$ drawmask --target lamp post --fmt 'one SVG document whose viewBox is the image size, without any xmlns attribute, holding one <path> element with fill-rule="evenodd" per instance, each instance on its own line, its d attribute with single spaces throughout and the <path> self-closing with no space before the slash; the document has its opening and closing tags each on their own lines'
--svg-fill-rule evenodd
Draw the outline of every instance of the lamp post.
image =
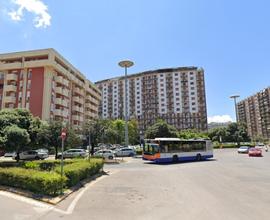
<svg viewBox="0 0 270 220">
<path fill-rule="evenodd" d="M 127 97 L 128 91 L 128 87 L 127 82 L 128 84 L 127 75 L 127 68 L 128 68 L 134 65 L 133 61 L 125 60 L 120 62 L 119 63 L 118 65 L 123 68 L 125 68 L 125 146 L 128 147 L 129 140 L 128 139 L 128 105 L 127 107 L 128 101 L 128 95 Z"/>
<path fill-rule="evenodd" d="M 236 118 L 236 123 L 240 122 L 239 121 L 238 115 L 237 104 L 237 98 L 241 97 L 238 95 L 233 95 L 231 96 L 229 97 L 233 99 L 234 99 L 235 110 Z"/>
</svg>

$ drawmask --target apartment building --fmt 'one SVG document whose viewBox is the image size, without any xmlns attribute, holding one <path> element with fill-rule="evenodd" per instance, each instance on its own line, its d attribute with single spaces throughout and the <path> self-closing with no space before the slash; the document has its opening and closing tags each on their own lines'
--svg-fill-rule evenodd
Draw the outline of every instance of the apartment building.
<svg viewBox="0 0 270 220">
<path fill-rule="evenodd" d="M 101 93 L 96 86 L 92 83 L 78 70 L 74 67 L 56 51 L 53 49 L 43 49 L 41 50 L 28 51 L 2 54 L 0 54 L 0 108 L 22 108 L 29 109 L 34 116 L 37 116 L 44 120 L 60 120 L 68 123 L 76 128 L 81 127 L 86 120 L 98 117 L 98 109 L 101 98 Z"/>
<path fill-rule="evenodd" d="M 102 118 L 108 118 L 115 119 L 119 118 L 124 119 L 125 109 L 124 102 L 126 94 L 128 100 L 127 109 L 129 119 L 133 118 L 138 119 L 140 130 L 145 131 L 147 127 L 155 123 L 157 119 L 163 119 L 178 129 L 196 129 L 202 131 L 207 130 L 207 122 L 206 99 L 205 93 L 204 70 L 196 67 L 181 67 L 175 68 L 161 69 L 134 74 L 128 76 L 128 94 L 125 93 L 125 82 L 124 77 L 119 77 L 95 82 L 102 93 L 102 101 L 99 109 L 99 113 Z"/>
<path fill-rule="evenodd" d="M 270 138 L 270 87 L 269 87 L 237 103 L 237 109 L 239 121 L 245 123 L 247 126 L 248 133 L 252 138 L 259 137 Z"/>
</svg>

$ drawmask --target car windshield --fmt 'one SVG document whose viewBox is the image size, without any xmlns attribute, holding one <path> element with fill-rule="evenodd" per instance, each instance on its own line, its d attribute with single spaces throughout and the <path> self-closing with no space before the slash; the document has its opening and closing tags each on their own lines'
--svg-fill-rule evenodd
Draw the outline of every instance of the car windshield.
<svg viewBox="0 0 270 220">
<path fill-rule="evenodd" d="M 246 146 L 241 146 L 240 149 L 248 149 L 250 147 Z"/>
</svg>

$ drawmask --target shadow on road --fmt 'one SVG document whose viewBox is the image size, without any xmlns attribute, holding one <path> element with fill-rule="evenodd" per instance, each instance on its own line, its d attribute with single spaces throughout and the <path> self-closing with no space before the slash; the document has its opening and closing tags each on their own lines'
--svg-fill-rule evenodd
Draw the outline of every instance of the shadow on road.
<svg viewBox="0 0 270 220">
<path fill-rule="evenodd" d="M 144 164 L 155 165 L 165 166 L 168 165 L 177 165 L 181 164 L 196 163 L 203 163 L 217 161 L 217 159 L 206 159 L 208 160 L 194 161 L 180 161 L 175 163 L 171 162 L 167 162 L 159 163 L 148 161 L 149 162 L 144 162 Z"/>
</svg>

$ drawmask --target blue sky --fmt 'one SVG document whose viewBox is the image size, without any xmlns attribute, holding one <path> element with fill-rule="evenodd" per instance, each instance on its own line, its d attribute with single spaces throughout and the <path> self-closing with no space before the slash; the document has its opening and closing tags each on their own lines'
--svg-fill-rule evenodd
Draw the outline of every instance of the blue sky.
<svg viewBox="0 0 270 220">
<path fill-rule="evenodd" d="M 237 93 L 243 98 L 249 96 L 269 85 L 269 75 L 270 31 L 269 27 L 270 21 L 270 2 L 261 0 L 254 1 L 244 0 L 233 1 L 229 0 L 102 0 L 95 1 L 77 0 L 0 0 L 0 53 L 53 47 L 66 58 L 92 81 L 96 81 L 120 75 L 124 71 L 117 66 L 118 61 L 127 58 L 135 61 L 135 66 L 130 69 L 128 73 L 133 73 L 160 68 L 184 66 L 199 66 L 205 68 L 208 116 L 221 116 L 228 115 L 234 119 L 234 107 L 229 95 Z M 216 119 L 221 120 L 229 116 Z"/>
</svg>

